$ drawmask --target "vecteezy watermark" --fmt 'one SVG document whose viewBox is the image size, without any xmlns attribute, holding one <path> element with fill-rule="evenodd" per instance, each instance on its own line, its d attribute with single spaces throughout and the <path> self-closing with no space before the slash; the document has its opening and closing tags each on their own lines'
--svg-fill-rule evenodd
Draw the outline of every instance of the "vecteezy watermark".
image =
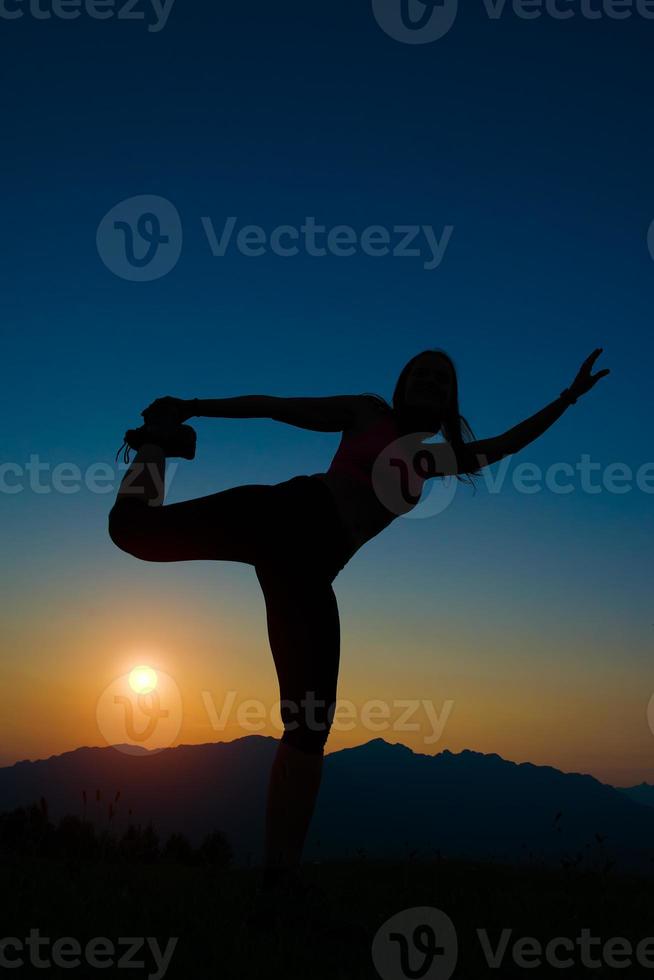
<svg viewBox="0 0 654 980">
<path fill-rule="evenodd" d="M 622 937 L 614 937 L 606 940 L 594 935 L 592 929 L 582 928 L 576 937 L 556 936 L 544 942 L 529 936 L 515 937 L 513 928 L 505 928 L 496 936 L 491 936 L 486 928 L 478 928 L 475 933 L 489 970 L 506 969 L 509 964 L 528 971 L 544 966 L 564 970 L 579 967 L 590 970 L 609 968 L 621 970 L 637 965 L 646 969 L 654 969 L 654 937 L 648 937 L 635 944 Z M 427 980 L 450 980 L 458 961 L 458 939 L 454 922 L 438 908 L 420 907 L 403 910 L 384 922 L 374 937 L 371 952 L 374 966 L 382 980 L 406 980 L 417 977 Z"/>
<path fill-rule="evenodd" d="M 566 21 L 576 17 L 594 21 L 602 19 L 623 20 L 636 16 L 646 20 L 654 20 L 654 0 L 481 0 L 485 12 L 489 19 L 497 21 L 509 13 L 522 20 L 537 20 L 545 16 L 553 20 Z M 372 0 L 373 13 L 380 27 L 393 39 L 408 44 L 422 44 L 431 43 L 445 36 L 454 25 L 458 12 L 458 0 Z"/>
<path fill-rule="evenodd" d="M 96 705 L 96 719 L 99 730 L 108 744 L 128 754 L 134 754 L 143 749 L 159 751 L 172 745 L 179 733 L 182 724 L 183 710 L 180 692 L 175 680 L 164 671 L 145 665 L 137 665 L 129 672 L 118 677 L 101 692 Z"/>
<path fill-rule="evenodd" d="M 654 694 L 653 694 L 648 704 L 647 713 L 647 717 L 649 726 L 652 733 L 654 736 Z"/>
<path fill-rule="evenodd" d="M 137 22 L 142 24 L 147 21 L 147 30 L 153 33 L 160 32 L 166 26 L 175 0 L 0 0 L 0 19 L 9 20 L 17 20 L 26 16 L 42 22 L 53 19 L 66 20 L 75 20 L 83 16 L 96 20 L 105 20 L 114 18 L 121 21 Z"/>
<path fill-rule="evenodd" d="M 634 965 L 634 956 L 638 965 L 648 969 L 654 969 L 654 937 L 648 937 L 639 942 L 634 950 L 633 943 L 622 937 L 614 937 L 607 940 L 594 936 L 591 929 L 583 928 L 575 938 L 557 936 L 544 943 L 533 937 L 514 938 L 514 929 L 504 928 L 498 938 L 492 940 L 487 930 L 477 929 L 477 936 L 489 968 L 500 970 L 505 963 L 510 946 L 512 962 L 519 968 L 530 970 L 546 965 L 561 970 L 577 967 L 594 970 L 606 967 L 618 969 L 624 969 Z"/>
<path fill-rule="evenodd" d="M 179 937 L 170 937 L 162 950 L 157 937 L 121 937 L 114 941 L 106 937 L 95 937 L 82 944 L 76 938 L 68 936 L 53 940 L 40 934 L 39 928 L 32 928 L 27 938 L 9 937 L 0 938 L 0 969 L 5 970 L 17 969 L 26 965 L 46 970 L 55 967 L 59 969 L 73 969 L 81 966 L 101 970 L 113 967 L 120 969 L 149 969 L 145 976 L 150 980 L 163 980 L 167 972 Z M 148 964 L 143 956 L 144 952 L 148 954 Z"/>
<path fill-rule="evenodd" d="M 70 495 L 85 490 L 91 493 L 104 495 L 117 492 L 122 472 L 132 469 L 133 477 L 125 482 L 123 489 L 125 493 L 143 493 L 133 483 L 137 480 L 140 472 L 138 465 L 130 464 L 113 465 L 105 462 L 94 462 L 83 468 L 72 462 L 59 462 L 55 464 L 42 460 L 39 454 L 31 454 L 26 462 L 0 462 L 0 493 L 11 496 L 26 491 L 41 495 L 55 494 Z M 180 465 L 174 461 L 168 461 L 166 469 L 166 484 L 169 489 Z M 142 464 L 150 467 L 155 484 L 160 475 L 157 469 L 153 464 Z"/>
<path fill-rule="evenodd" d="M 401 911 L 390 918 L 379 928 L 372 942 L 372 959 L 375 968 L 382 980 L 408 980 L 415 977 L 424 980 L 448 980 L 453 975 L 458 959 L 458 940 L 455 927 L 451 919 L 439 909 L 430 907 L 417 907 Z"/>
<path fill-rule="evenodd" d="M 104 264 L 117 276 L 126 280 L 140 282 L 151 281 L 163 277 L 175 267 L 181 254 L 183 238 L 182 223 L 177 209 L 167 199 L 152 195 L 141 195 L 123 201 L 113 207 L 100 222 L 96 236 L 97 249 Z"/>
<path fill-rule="evenodd" d="M 283 224 L 267 229 L 260 225 L 240 224 L 237 216 L 228 216 L 219 228 L 209 216 L 200 216 L 199 225 L 213 258 L 224 258 L 231 249 L 250 259 L 270 254 L 283 259 L 304 255 L 314 258 L 330 256 L 348 258 L 359 254 L 375 258 L 409 258 L 421 260 L 424 270 L 433 271 L 441 265 L 454 230 L 453 225 L 446 225 L 440 230 L 425 224 L 369 225 L 362 229 L 343 224 L 330 227 L 319 223 L 314 216 L 307 216 L 300 225 Z M 101 220 L 96 233 L 96 244 L 100 257 L 109 270 L 124 280 L 143 282 L 162 278 L 174 268 L 181 256 L 183 237 L 182 224 L 178 211 L 170 201 L 150 194 L 126 199 L 113 207 Z"/>
<path fill-rule="evenodd" d="M 372 471 L 372 483 L 378 498 L 390 512 L 412 519 L 421 519 L 441 513 L 453 500 L 459 483 L 448 471 L 454 464 L 454 452 L 447 443 L 423 442 L 424 432 L 395 439 L 376 459 Z M 553 462 L 546 469 L 529 462 L 519 463 L 509 472 L 513 456 L 508 456 L 496 463 L 492 472 L 480 458 L 481 471 L 478 475 L 488 492 L 494 494 L 501 493 L 508 481 L 517 493 L 533 495 L 544 491 L 565 495 L 578 491 L 594 495 L 605 493 L 621 495 L 636 491 L 654 495 L 654 462 L 644 462 L 636 469 L 623 462 L 613 462 L 606 465 L 592 461 L 590 454 L 582 454 L 577 463 Z M 0 463 L 0 495 L 12 496 L 27 491 L 40 495 L 56 494 L 69 495 L 83 491 L 103 495 L 115 493 L 125 471 L 131 469 L 133 476 L 123 487 L 125 492 L 142 493 L 136 484 L 140 470 L 135 464 L 94 462 L 83 468 L 75 463 L 64 461 L 54 463 L 42 459 L 39 454 L 30 454 L 26 461 L 7 461 Z M 169 489 L 179 469 L 179 463 L 171 459 L 166 466 L 166 485 Z M 152 465 L 152 476 L 157 479 L 157 469 Z M 429 491 L 423 488 L 429 480 Z"/>
<path fill-rule="evenodd" d="M 313 732 L 346 732 L 362 729 L 376 733 L 385 731 L 400 732 L 420 732 L 426 725 L 428 732 L 422 739 L 425 744 L 433 744 L 440 739 L 454 706 L 454 700 L 445 700 L 439 714 L 433 702 L 426 699 L 395 699 L 391 702 L 373 698 L 358 706 L 350 700 L 338 699 L 326 714 L 327 703 L 310 690 L 298 703 L 288 699 L 276 701 L 268 707 L 262 701 L 250 698 L 237 703 L 238 692 L 232 690 L 225 693 L 222 704 L 217 707 L 211 692 L 204 690 L 201 695 L 212 728 L 217 731 L 228 729 L 232 718 L 240 730 L 253 733 L 260 732 L 270 727 L 279 732 L 297 730 L 300 724 Z"/>
<path fill-rule="evenodd" d="M 251 257 L 260 257 L 269 252 L 285 259 L 304 253 L 311 257 L 350 257 L 360 253 L 370 257 L 423 258 L 423 269 L 430 271 L 440 267 L 454 229 L 446 224 L 439 236 L 432 225 L 395 225 L 391 228 L 381 225 L 370 225 L 359 231 L 351 226 L 342 224 L 330 228 L 317 222 L 315 217 L 309 215 L 301 226 L 279 225 L 269 232 L 259 225 L 245 225 L 235 234 L 238 219 L 232 216 L 227 219 L 218 238 L 212 219 L 204 216 L 201 220 L 214 257 L 224 257 L 233 241 L 239 254 Z"/>
<path fill-rule="evenodd" d="M 399 516 L 422 519 L 433 516 L 445 510 L 452 501 L 456 492 L 456 479 L 451 475 L 457 468 L 455 453 L 449 444 L 429 442 L 433 435 L 426 432 L 408 433 L 389 443 L 376 458 L 372 470 L 372 485 L 377 497 L 387 510 Z M 436 477 L 442 477 L 438 481 L 434 480 L 424 501 L 422 497 L 425 482 Z"/>
<path fill-rule="evenodd" d="M 458 467 L 456 455 L 451 445 L 445 442 L 433 442 L 433 435 L 424 431 L 405 435 L 389 443 L 376 458 L 372 468 L 372 487 L 377 497 L 388 511 L 399 516 L 415 519 L 424 519 L 443 512 L 453 501 L 459 482 L 455 475 Z M 510 484 L 517 493 L 533 495 L 545 490 L 558 495 L 567 495 L 576 491 L 594 495 L 605 493 L 621 495 L 637 490 L 654 495 L 654 462 L 644 462 L 636 471 L 626 463 L 615 462 L 605 465 L 592 461 L 590 454 L 583 454 L 575 464 L 559 461 L 552 463 L 544 469 L 536 464 L 528 462 L 516 464 L 510 475 Z M 476 461 L 481 469 L 476 476 L 482 480 L 489 493 L 499 494 L 505 486 L 513 457 L 508 455 L 492 464 L 497 468 L 492 472 L 485 457 L 480 455 Z M 430 481 L 429 489 L 426 493 L 424 487 Z"/>
<path fill-rule="evenodd" d="M 458 13 L 458 0 L 372 0 L 373 13 L 380 26 L 389 36 L 398 41 L 409 44 L 422 44 L 434 42 L 447 34 L 454 24 Z"/>
</svg>

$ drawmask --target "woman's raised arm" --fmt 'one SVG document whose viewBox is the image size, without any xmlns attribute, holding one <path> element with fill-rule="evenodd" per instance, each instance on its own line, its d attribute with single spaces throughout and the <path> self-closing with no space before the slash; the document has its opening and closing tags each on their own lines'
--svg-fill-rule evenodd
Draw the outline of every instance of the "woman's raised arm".
<svg viewBox="0 0 654 980">
<path fill-rule="evenodd" d="M 562 394 L 538 412 L 500 435 L 464 444 L 463 451 L 462 472 L 473 473 L 523 449 L 546 431 L 563 414 L 570 403 Z"/>
<path fill-rule="evenodd" d="M 609 374 L 611 369 L 604 369 L 595 375 L 590 374 L 592 367 L 603 348 L 598 348 L 584 361 L 571 386 L 563 390 L 558 398 L 530 417 L 498 436 L 465 444 L 460 472 L 473 473 L 486 466 L 496 462 L 523 449 L 546 431 L 553 423 L 559 419 L 569 405 L 575 403 L 577 398 L 589 391 L 599 379 Z"/>
</svg>

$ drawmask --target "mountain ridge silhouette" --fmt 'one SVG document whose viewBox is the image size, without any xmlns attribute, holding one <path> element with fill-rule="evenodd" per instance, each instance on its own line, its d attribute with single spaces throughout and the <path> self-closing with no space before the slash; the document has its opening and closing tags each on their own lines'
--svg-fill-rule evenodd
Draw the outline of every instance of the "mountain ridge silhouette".
<svg viewBox="0 0 654 980">
<path fill-rule="evenodd" d="M 554 767 L 512 762 L 495 753 L 487 754 L 466 749 L 456 754 L 446 749 L 432 756 L 378 737 L 356 746 L 331 752 L 325 758 L 324 780 L 306 850 L 306 860 L 334 859 L 359 855 L 395 858 L 408 853 L 518 861 L 526 860 L 611 862 L 629 869 L 651 871 L 654 854 L 654 787 L 615 788 L 588 774 L 562 772 Z M 135 753 L 132 746 L 84 746 L 40 760 L 22 760 L 0 769 L 0 812 L 46 799 L 52 820 L 71 812 L 108 827 L 106 805 L 120 794 L 111 822 L 112 831 L 123 831 L 129 822 L 152 823 L 161 836 L 181 831 L 194 843 L 211 830 L 222 830 L 233 845 L 237 863 L 259 862 L 268 775 L 278 740 L 269 736 L 251 735 L 228 742 L 210 742 Z"/>
</svg>

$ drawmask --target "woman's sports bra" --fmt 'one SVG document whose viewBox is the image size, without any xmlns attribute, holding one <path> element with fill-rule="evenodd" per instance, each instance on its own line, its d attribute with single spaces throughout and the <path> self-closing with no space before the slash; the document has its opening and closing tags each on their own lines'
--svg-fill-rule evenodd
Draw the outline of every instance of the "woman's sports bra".
<svg viewBox="0 0 654 980">
<path fill-rule="evenodd" d="M 373 418 L 364 430 L 344 430 L 336 453 L 325 476 L 334 476 L 332 489 L 336 497 L 338 511 L 357 547 L 378 533 L 398 516 L 407 513 L 419 502 L 425 479 L 414 465 L 417 447 L 411 435 L 403 439 L 393 411 L 380 407 L 379 417 Z"/>
<path fill-rule="evenodd" d="M 340 443 L 327 472 L 343 474 L 358 483 L 370 487 L 372 483 L 372 469 L 375 461 L 381 452 L 399 436 L 396 425 L 391 412 L 383 412 L 377 420 L 373 421 L 369 427 L 361 431 L 344 431 Z"/>
<path fill-rule="evenodd" d="M 400 442 L 400 432 L 392 412 L 382 410 L 378 419 L 374 420 L 365 430 L 355 431 L 344 430 L 339 446 L 327 472 L 345 476 L 359 486 L 367 488 L 374 492 L 373 481 L 373 468 L 375 463 L 386 448 L 393 444 L 392 458 L 389 458 L 383 472 L 393 468 L 397 479 L 401 474 L 405 478 L 411 463 L 412 451 Z M 411 477 L 412 485 L 424 482 L 413 472 Z"/>
</svg>

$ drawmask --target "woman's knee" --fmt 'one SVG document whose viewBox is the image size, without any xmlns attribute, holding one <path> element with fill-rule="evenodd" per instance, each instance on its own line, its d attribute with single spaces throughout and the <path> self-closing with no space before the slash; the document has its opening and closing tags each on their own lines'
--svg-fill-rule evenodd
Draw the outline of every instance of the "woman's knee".
<svg viewBox="0 0 654 980">
<path fill-rule="evenodd" d="M 323 755 L 329 732 L 321 733 L 317 733 L 305 728 L 300 728 L 296 730 L 285 730 L 281 740 L 285 744 L 289 744 L 293 747 L 305 753 L 313 755 Z"/>
<path fill-rule="evenodd" d="M 323 752 L 331 730 L 336 704 L 334 700 L 321 700 L 313 696 L 313 692 L 309 692 L 306 699 L 302 699 L 299 705 L 289 701 L 282 701 L 281 714 L 284 726 L 282 741 L 304 752 L 311 754 L 319 754 Z"/>
<path fill-rule="evenodd" d="M 111 540 L 120 550 L 139 558 L 148 559 L 149 555 L 147 528 L 151 518 L 150 508 L 145 504 L 139 501 L 129 500 L 118 500 L 110 512 L 108 522 L 108 530 Z"/>
</svg>

